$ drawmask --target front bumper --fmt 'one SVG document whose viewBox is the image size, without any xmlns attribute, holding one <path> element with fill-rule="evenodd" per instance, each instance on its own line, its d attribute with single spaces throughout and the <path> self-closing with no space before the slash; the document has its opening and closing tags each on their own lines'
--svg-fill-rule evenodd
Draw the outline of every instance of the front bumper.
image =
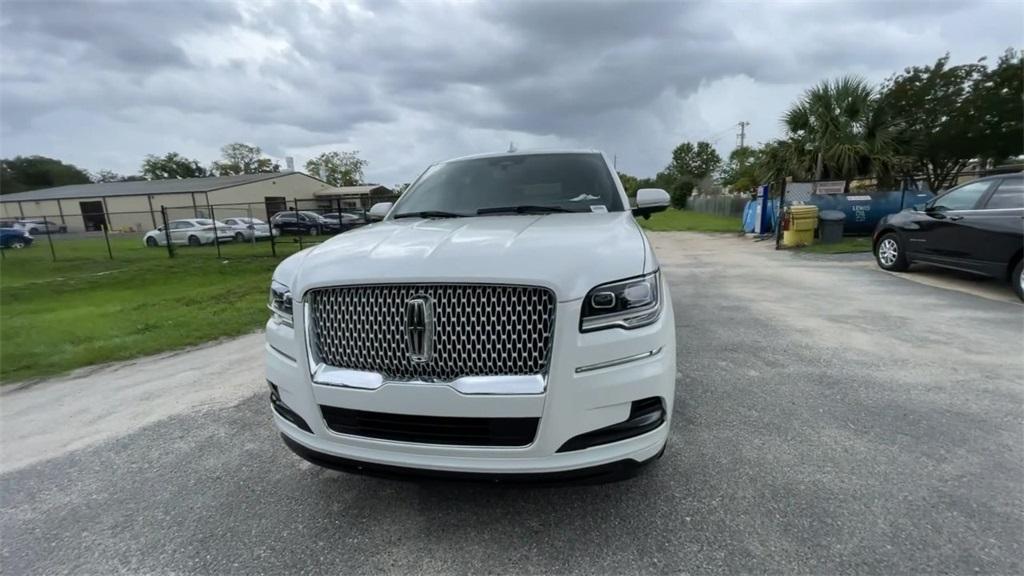
<svg viewBox="0 0 1024 576">
<path fill-rule="evenodd" d="M 391 382 L 372 390 L 313 384 L 302 337 L 304 329 L 300 302 L 296 304 L 294 328 L 272 320 L 268 322 L 266 352 L 267 379 L 276 387 L 280 402 L 307 424 L 308 432 L 273 409 L 275 423 L 291 448 L 311 461 L 333 467 L 417 470 L 422 472 L 531 477 L 591 469 L 618 468 L 648 461 L 660 454 L 668 438 L 675 390 L 675 341 L 673 312 L 667 286 L 663 286 L 664 309 L 657 323 L 635 330 L 612 329 L 583 334 L 578 331 L 580 300 L 558 303 L 553 355 L 544 392 L 525 394 L 464 394 L 444 384 Z M 459 418 L 539 418 L 533 441 L 526 446 L 484 446 L 444 445 L 381 439 L 338 433 L 328 428 L 320 406 L 380 413 Z M 664 412 L 663 420 L 631 437 L 597 434 L 599 445 L 569 441 L 629 421 L 636 400 L 660 398 Z M 621 358 L 625 362 L 604 364 Z"/>
</svg>

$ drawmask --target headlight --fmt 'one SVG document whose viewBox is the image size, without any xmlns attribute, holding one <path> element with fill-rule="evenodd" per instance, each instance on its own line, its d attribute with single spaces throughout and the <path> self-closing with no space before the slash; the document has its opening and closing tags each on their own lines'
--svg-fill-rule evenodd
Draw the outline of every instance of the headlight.
<svg viewBox="0 0 1024 576">
<path fill-rule="evenodd" d="M 660 285 L 660 270 L 647 275 L 602 285 L 591 290 L 584 299 L 581 312 L 580 331 L 587 332 L 611 328 L 620 328 L 631 329 L 653 324 L 661 314 Z"/>
<path fill-rule="evenodd" d="M 273 280 L 269 292 L 268 307 L 272 313 L 274 318 L 279 321 L 290 326 L 293 322 L 293 300 L 289 288 L 279 281 Z"/>
</svg>

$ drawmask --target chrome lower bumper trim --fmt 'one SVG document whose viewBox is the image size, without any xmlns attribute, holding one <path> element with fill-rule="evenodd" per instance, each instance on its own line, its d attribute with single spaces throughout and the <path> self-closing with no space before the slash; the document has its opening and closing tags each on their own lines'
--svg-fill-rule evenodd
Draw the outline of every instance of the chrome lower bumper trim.
<svg viewBox="0 0 1024 576">
<path fill-rule="evenodd" d="M 470 376 L 459 378 L 451 382 L 441 383 L 418 381 L 399 381 L 403 384 L 417 384 L 443 386 L 448 386 L 460 393 L 468 395 L 523 395 L 544 394 L 546 387 L 545 377 L 539 375 L 510 375 L 506 376 Z M 388 382 L 380 373 L 346 369 L 319 364 L 313 372 L 312 377 L 314 384 L 369 390 L 376 390 Z"/>
<path fill-rule="evenodd" d="M 575 370 L 576 373 L 583 373 L 621 365 L 654 357 L 660 354 L 663 348 L 658 349 L 630 356 L 612 360 L 583 366 L 577 367 Z"/>
</svg>

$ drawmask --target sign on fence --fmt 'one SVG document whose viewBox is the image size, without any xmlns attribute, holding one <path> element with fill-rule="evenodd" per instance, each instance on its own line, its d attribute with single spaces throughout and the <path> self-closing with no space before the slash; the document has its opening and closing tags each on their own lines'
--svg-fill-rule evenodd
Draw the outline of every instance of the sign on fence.
<svg viewBox="0 0 1024 576">
<path fill-rule="evenodd" d="M 822 181 L 814 183 L 814 193 L 819 195 L 838 194 L 843 194 L 845 191 L 845 181 Z"/>
</svg>

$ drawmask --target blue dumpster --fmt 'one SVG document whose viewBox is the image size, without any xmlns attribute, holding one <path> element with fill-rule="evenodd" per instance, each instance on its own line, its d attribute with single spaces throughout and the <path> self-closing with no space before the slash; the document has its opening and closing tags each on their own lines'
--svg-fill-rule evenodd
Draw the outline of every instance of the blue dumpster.
<svg viewBox="0 0 1024 576">
<path fill-rule="evenodd" d="M 859 193 L 827 195 L 812 195 L 808 203 L 818 206 L 819 211 L 834 210 L 843 212 L 846 216 L 844 230 L 844 234 L 870 234 L 882 217 L 928 201 L 935 196 L 931 192 L 912 190 L 900 191 L 896 190 L 858 194 Z"/>
</svg>

